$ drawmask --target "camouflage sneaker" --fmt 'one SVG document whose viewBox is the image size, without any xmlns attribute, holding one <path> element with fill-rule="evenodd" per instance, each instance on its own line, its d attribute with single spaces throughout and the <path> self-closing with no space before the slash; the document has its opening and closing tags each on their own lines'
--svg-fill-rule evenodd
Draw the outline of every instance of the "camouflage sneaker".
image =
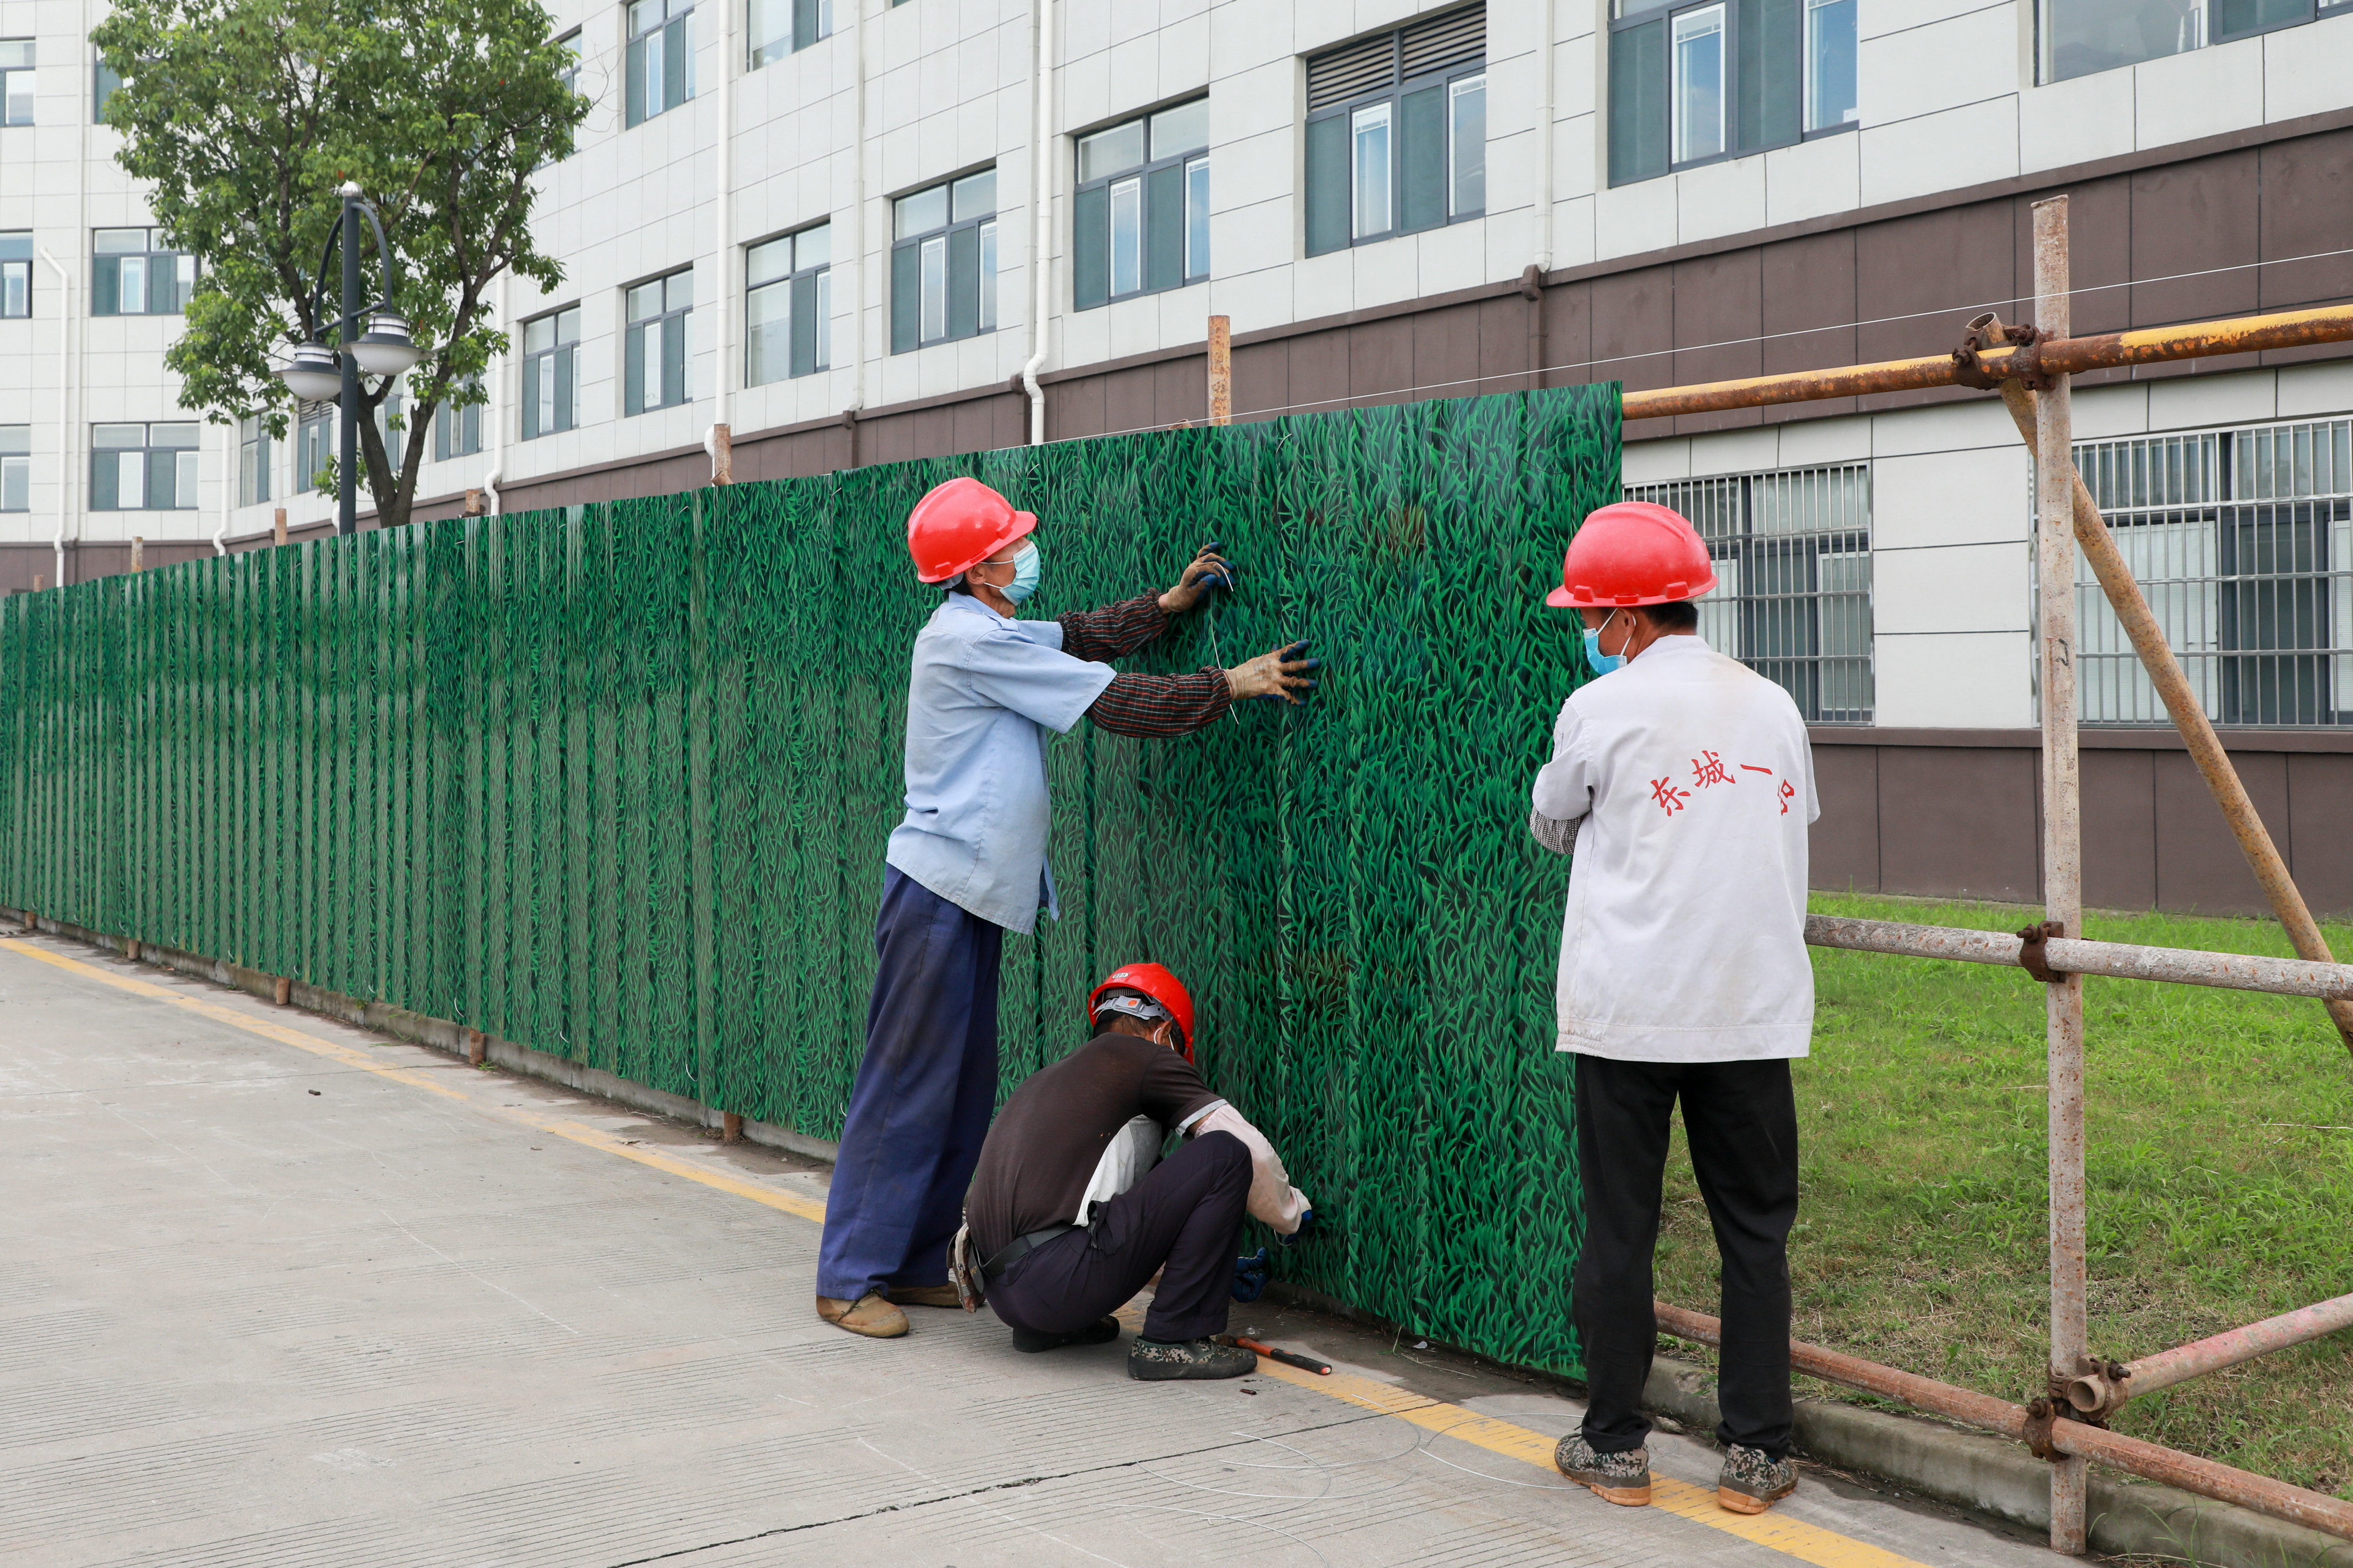
<svg viewBox="0 0 2353 1568">
<path fill-rule="evenodd" d="M 1798 1479 L 1794 1463 L 1786 1458 L 1773 1460 L 1764 1450 L 1735 1444 L 1728 1447 L 1720 1476 L 1717 1498 L 1720 1507 L 1737 1513 L 1752 1515 L 1761 1513 L 1795 1490 Z"/>
<path fill-rule="evenodd" d="M 1606 1454 L 1597 1453 L 1579 1432 L 1573 1432 L 1561 1438 L 1555 1452 L 1556 1465 L 1565 1476 L 1584 1485 L 1609 1503 L 1630 1507 L 1648 1506 L 1651 1500 L 1651 1484 L 1646 1448 Z"/>
<path fill-rule="evenodd" d="M 1249 1375 L 1257 1370 L 1257 1353 L 1205 1338 L 1178 1342 L 1159 1342 L 1138 1337 L 1132 1342 L 1128 1356 L 1128 1373 L 1131 1378 L 1143 1381 L 1229 1379 Z"/>
</svg>

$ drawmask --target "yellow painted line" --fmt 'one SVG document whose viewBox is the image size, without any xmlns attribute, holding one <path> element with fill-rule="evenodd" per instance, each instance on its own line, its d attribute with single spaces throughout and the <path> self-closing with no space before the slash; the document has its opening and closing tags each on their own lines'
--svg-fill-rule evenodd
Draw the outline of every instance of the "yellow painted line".
<svg viewBox="0 0 2353 1568">
<path fill-rule="evenodd" d="M 620 1140 L 586 1125 L 486 1103 L 417 1072 L 383 1065 L 351 1047 L 157 985 L 113 973 L 18 941 L 0 941 L 0 951 L 13 952 L 131 993 L 180 1005 L 215 1021 L 396 1081 L 467 1103 L 483 1111 L 822 1225 L 826 1207 L 820 1201 L 709 1169 Z M 1557 1475 L 1553 1460 L 1555 1440 L 1536 1432 L 1354 1373 L 1309 1373 L 1261 1357 L 1259 1373 L 1460 1440 Z M 1737 1515 L 1720 1508 L 1712 1489 L 1653 1475 L 1653 1507 L 1823 1568 L 1926 1568 L 1915 1561 L 1781 1514 Z M 1141 1313 L 1133 1304 L 1120 1314 L 1132 1329 L 1140 1325 Z"/>
</svg>

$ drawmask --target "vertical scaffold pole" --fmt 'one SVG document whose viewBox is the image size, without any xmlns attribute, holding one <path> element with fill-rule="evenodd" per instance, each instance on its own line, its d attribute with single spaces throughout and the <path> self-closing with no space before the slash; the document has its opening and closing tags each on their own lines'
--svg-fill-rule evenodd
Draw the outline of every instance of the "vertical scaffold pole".
<svg viewBox="0 0 2353 1568">
<path fill-rule="evenodd" d="M 1231 366 L 1229 317 L 1218 313 L 1208 318 L 1208 422 L 1215 426 L 1231 423 Z"/>
<path fill-rule="evenodd" d="M 2059 374 L 2037 397 L 2036 481 L 2046 918 L 2070 937 L 2082 935 L 2073 512 L 2071 393 L 2068 376 Z M 2052 1389 L 2063 1388 L 2088 1351 L 2084 1201 L 2084 1096 L 2082 979 L 2072 974 L 2046 986 Z M 2068 201 L 2063 195 L 2033 205 L 2035 324 L 2052 337 L 2070 336 Z M 2087 1462 L 2062 1455 L 2052 1462 L 2051 1541 L 2053 1551 L 2079 1555 L 2085 1548 Z"/>
</svg>

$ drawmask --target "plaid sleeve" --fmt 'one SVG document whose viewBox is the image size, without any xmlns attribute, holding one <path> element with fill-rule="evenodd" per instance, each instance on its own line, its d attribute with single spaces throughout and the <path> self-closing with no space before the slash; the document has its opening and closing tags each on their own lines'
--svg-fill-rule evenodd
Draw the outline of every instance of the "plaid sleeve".
<svg viewBox="0 0 2353 1568">
<path fill-rule="evenodd" d="M 1201 729 L 1229 710 L 1233 700 L 1223 670 L 1210 667 L 1190 675 L 1118 674 L 1086 711 L 1098 726 L 1113 733 L 1143 738 L 1167 738 Z"/>
<path fill-rule="evenodd" d="M 1167 615 L 1160 608 L 1157 594 L 1148 594 L 1092 611 L 1072 613 L 1057 617 L 1063 632 L 1063 652 L 1084 661 L 1105 662 L 1126 655 L 1160 636 L 1167 626 Z"/>
</svg>

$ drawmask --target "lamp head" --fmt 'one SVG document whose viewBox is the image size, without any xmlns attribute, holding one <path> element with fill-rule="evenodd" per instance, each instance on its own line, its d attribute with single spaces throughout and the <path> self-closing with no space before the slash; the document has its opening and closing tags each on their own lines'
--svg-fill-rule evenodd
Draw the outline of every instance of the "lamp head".
<svg viewBox="0 0 2353 1568">
<path fill-rule="evenodd" d="M 296 346 L 289 362 L 279 372 L 282 383 L 299 398 L 311 401 L 327 401 L 338 398 L 343 385 L 339 363 L 333 352 L 314 340 Z"/>
<path fill-rule="evenodd" d="M 393 312 L 384 312 L 374 316 L 369 331 L 352 345 L 352 353 L 360 369 L 367 374 L 383 376 L 399 375 L 413 368 L 423 358 L 423 351 L 413 342 L 406 319 Z"/>
</svg>

